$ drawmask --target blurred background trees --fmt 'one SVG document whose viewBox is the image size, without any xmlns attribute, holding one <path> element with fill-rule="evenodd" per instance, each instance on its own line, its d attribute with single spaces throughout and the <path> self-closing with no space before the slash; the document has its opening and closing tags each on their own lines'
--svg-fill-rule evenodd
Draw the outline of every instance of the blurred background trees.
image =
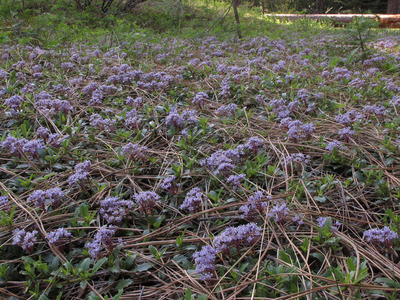
<svg viewBox="0 0 400 300">
<path fill-rule="evenodd" d="M 310 13 L 363 13 L 367 12 L 372 13 L 399 13 L 400 5 L 400 0 L 235 0 L 235 5 L 246 4 L 262 8 L 264 12 L 281 13 L 299 12 Z M 140 3 L 154 0 L 0 0 L 1 6 L 18 5 L 23 9 L 27 8 L 38 7 L 49 10 L 54 6 L 67 8 L 74 6 L 78 9 L 84 10 L 89 9 L 95 9 L 104 13 L 108 12 L 110 9 L 124 11 L 130 10 Z M 214 2 L 230 2 L 233 0 L 214 0 Z M 178 0 L 170 0 L 171 2 Z M 208 3 L 208 0 L 203 1 Z"/>
</svg>

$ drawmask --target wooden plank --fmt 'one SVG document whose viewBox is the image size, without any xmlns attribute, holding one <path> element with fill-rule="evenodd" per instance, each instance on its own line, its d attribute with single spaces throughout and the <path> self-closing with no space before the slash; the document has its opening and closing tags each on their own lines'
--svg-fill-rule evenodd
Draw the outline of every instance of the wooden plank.
<svg viewBox="0 0 400 300">
<path fill-rule="evenodd" d="M 365 17 L 363 18 L 374 19 L 380 22 L 382 27 L 389 27 L 393 28 L 399 26 L 400 26 L 400 14 L 264 14 L 264 16 L 271 17 L 281 20 L 309 19 L 316 20 L 330 19 L 335 22 L 342 23 L 348 23 L 352 22 L 354 18 Z"/>
</svg>

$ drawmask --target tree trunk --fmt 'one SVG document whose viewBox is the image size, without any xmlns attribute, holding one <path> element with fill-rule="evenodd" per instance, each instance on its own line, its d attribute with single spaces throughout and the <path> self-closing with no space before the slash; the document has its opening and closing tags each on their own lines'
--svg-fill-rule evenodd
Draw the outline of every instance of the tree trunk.
<svg viewBox="0 0 400 300">
<path fill-rule="evenodd" d="M 316 0 L 316 9 L 317 13 L 324 13 L 324 0 Z"/>
<path fill-rule="evenodd" d="M 240 27 L 240 23 L 239 16 L 237 8 L 238 6 L 239 0 L 231 0 L 233 1 L 232 4 L 234 12 L 235 19 L 237 28 L 237 33 L 239 38 L 241 39 L 242 37 Z"/>
<path fill-rule="evenodd" d="M 388 0 L 387 13 L 388 14 L 398 14 L 399 12 L 400 4 L 400 0 Z"/>
</svg>

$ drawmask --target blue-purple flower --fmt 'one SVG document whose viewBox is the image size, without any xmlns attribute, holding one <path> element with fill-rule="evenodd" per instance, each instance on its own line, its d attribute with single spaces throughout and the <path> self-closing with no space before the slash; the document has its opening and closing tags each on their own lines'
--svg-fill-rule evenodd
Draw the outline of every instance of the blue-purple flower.
<svg viewBox="0 0 400 300">
<path fill-rule="evenodd" d="M 212 278 L 214 274 L 215 268 L 215 260 L 217 252 L 212 246 L 208 245 L 202 247 L 201 251 L 195 252 L 193 255 L 194 260 L 195 258 L 196 270 L 200 275 L 201 273 L 201 278 L 204 282 L 205 281 Z"/>
<path fill-rule="evenodd" d="M 276 223 L 282 224 L 285 220 L 288 214 L 289 214 L 289 210 L 286 205 L 286 203 L 281 203 L 283 204 L 276 204 L 270 211 L 268 215 L 269 217 L 273 218 Z"/>
<path fill-rule="evenodd" d="M 249 197 L 248 201 L 249 203 L 242 206 L 241 206 L 239 210 L 243 213 L 242 217 L 245 218 L 253 219 L 256 214 L 258 213 L 263 214 L 264 211 L 266 206 L 267 206 L 268 202 L 271 198 L 269 196 L 265 197 L 262 191 L 258 191 L 253 194 L 253 195 Z"/>
<path fill-rule="evenodd" d="M 107 225 L 100 228 L 99 229 L 95 235 L 93 241 L 86 244 L 87 249 L 88 247 L 89 254 L 92 258 L 93 259 L 98 259 L 100 256 L 102 249 L 105 248 L 109 254 L 110 253 L 114 250 L 114 248 L 122 241 L 120 241 L 116 244 L 113 243 L 113 235 L 114 237 L 116 230 L 116 226 Z"/>
<path fill-rule="evenodd" d="M 55 230 L 48 233 L 47 238 L 47 239 L 49 243 L 61 248 L 62 247 L 65 245 L 68 238 L 72 237 L 72 235 L 70 232 L 63 228 L 59 228 Z"/>
<path fill-rule="evenodd" d="M 170 177 L 166 177 L 162 182 L 160 186 L 162 188 L 168 192 L 172 194 L 176 194 L 177 192 L 177 190 L 180 185 L 179 183 L 176 183 L 176 176 L 168 176 Z"/>
<path fill-rule="evenodd" d="M 138 204 L 139 204 L 141 210 L 146 214 L 150 214 L 152 213 L 157 201 L 160 199 L 160 196 L 154 192 L 150 191 L 144 191 L 146 192 L 142 192 L 136 193 L 133 197 L 134 201 Z"/>
<path fill-rule="evenodd" d="M 34 246 L 37 241 L 37 237 L 38 231 L 35 230 L 31 232 L 28 232 L 23 229 L 15 229 L 13 232 L 13 239 L 12 244 L 20 246 L 22 249 L 30 253 L 32 253 L 33 249 Z"/>
<path fill-rule="evenodd" d="M 383 246 L 387 248 L 389 248 L 393 246 L 393 242 L 399 238 L 399 237 L 398 233 L 392 230 L 387 226 L 385 226 L 385 227 L 381 229 L 375 228 L 368 230 L 364 232 L 364 237 L 366 241 L 377 246 Z"/>
<path fill-rule="evenodd" d="M 227 183 L 231 184 L 232 186 L 233 191 L 237 192 L 240 186 L 241 186 L 241 182 L 246 175 L 244 174 L 240 174 L 238 175 L 230 175 L 227 179 Z"/>
<path fill-rule="evenodd" d="M 317 222 L 319 227 L 323 228 L 324 227 L 326 222 L 328 219 L 328 217 L 320 217 L 316 220 Z M 335 220 L 335 222 L 331 224 L 331 228 L 333 231 L 337 231 L 342 224 L 339 221 Z"/>
<path fill-rule="evenodd" d="M 121 150 L 121 154 L 128 158 L 132 160 L 144 159 L 146 157 L 147 151 L 147 147 L 143 146 L 141 146 L 138 144 L 128 143 L 128 144 L 122 147 Z"/>
<path fill-rule="evenodd" d="M 209 98 L 208 94 L 204 92 L 198 92 L 195 96 L 192 102 L 192 104 L 194 104 L 200 107 L 204 106 L 204 105 Z"/>
<path fill-rule="evenodd" d="M 67 180 L 70 186 L 77 185 L 79 185 L 78 184 L 82 186 L 85 181 L 87 181 L 90 174 L 90 169 L 91 163 L 88 159 L 86 162 L 80 163 L 75 166 L 75 173 L 68 178 Z"/>
<path fill-rule="evenodd" d="M 226 228 L 224 232 L 215 238 L 213 243 L 217 252 L 223 252 L 228 253 L 230 248 L 234 247 L 239 250 L 241 246 L 250 246 L 254 244 L 258 239 L 261 235 L 262 229 L 254 223 L 250 223 L 245 225 L 241 225 L 237 227 L 230 227 Z"/>
<path fill-rule="evenodd" d="M 109 224 L 113 224 L 117 225 L 121 223 L 128 213 L 129 209 L 133 208 L 133 201 L 123 200 L 118 197 L 108 197 L 101 201 L 100 202 L 100 213 Z"/>
<path fill-rule="evenodd" d="M 202 200 L 203 196 L 203 193 L 197 186 L 187 193 L 187 194 L 182 204 L 179 208 L 182 210 L 186 210 L 190 212 L 190 213 L 194 213 L 198 210 L 201 205 Z"/>
</svg>

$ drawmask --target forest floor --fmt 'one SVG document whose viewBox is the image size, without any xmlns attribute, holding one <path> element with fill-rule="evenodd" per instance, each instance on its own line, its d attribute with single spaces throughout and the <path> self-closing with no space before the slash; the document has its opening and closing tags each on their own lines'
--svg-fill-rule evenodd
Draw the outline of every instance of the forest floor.
<svg viewBox="0 0 400 300">
<path fill-rule="evenodd" d="M 252 34 L 238 40 L 230 24 L 224 22 L 202 36 L 161 34 L 138 28 L 127 21 L 116 21 L 109 31 L 60 25 L 55 32 L 43 30 L 40 36 L 19 36 L 14 31 L 3 36 L 5 43 L 0 48 L 0 294 L 5 299 L 355 299 L 398 299 L 400 284 L 399 252 L 400 144 L 400 39 L 396 31 L 376 30 L 371 22 L 360 19 L 347 28 L 333 29 L 307 21 L 278 24 L 268 19 L 258 34 L 256 29 L 264 20 L 256 20 L 249 25 Z M 91 32 L 94 38 L 85 41 L 85 35 Z"/>
</svg>

